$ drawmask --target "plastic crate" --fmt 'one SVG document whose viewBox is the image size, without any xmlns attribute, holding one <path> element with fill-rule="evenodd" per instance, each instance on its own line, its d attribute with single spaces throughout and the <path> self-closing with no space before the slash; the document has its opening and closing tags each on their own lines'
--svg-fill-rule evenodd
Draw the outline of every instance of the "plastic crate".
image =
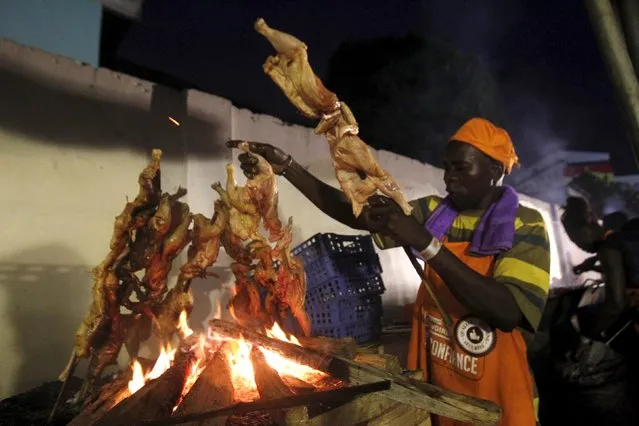
<svg viewBox="0 0 639 426">
<path fill-rule="evenodd" d="M 353 277 L 336 276 L 318 284 L 314 285 L 312 289 L 307 289 L 306 300 L 306 304 L 313 310 L 321 309 L 323 305 L 335 299 L 358 296 L 379 295 L 385 292 L 383 281 L 380 275 L 369 275 L 371 276 Z"/>
<path fill-rule="evenodd" d="M 318 233 L 296 247 L 292 251 L 293 255 L 301 257 L 306 264 L 310 264 L 323 258 L 338 255 L 352 255 L 365 256 L 374 258 L 376 253 L 371 235 L 342 235 L 330 233 Z"/>
<path fill-rule="evenodd" d="M 324 336 L 334 338 L 352 337 L 358 344 L 360 344 L 380 339 L 382 329 L 381 324 L 381 318 L 368 322 L 364 322 L 348 324 L 344 324 L 336 326 L 313 326 L 312 333 L 315 336 Z"/>
<path fill-rule="evenodd" d="M 363 322 L 369 322 L 382 317 L 382 305 L 380 296 L 374 296 L 362 296 L 339 299 L 320 305 L 310 305 L 307 303 L 306 307 L 312 326 L 334 326 Z"/>
<path fill-rule="evenodd" d="M 330 279 L 341 276 L 346 277 L 361 277 L 375 275 L 380 275 L 382 271 L 378 256 L 374 254 L 374 257 L 357 255 L 341 255 L 343 256 L 326 257 L 320 258 L 314 262 L 303 264 L 307 280 L 307 286 L 310 291 Z"/>
</svg>

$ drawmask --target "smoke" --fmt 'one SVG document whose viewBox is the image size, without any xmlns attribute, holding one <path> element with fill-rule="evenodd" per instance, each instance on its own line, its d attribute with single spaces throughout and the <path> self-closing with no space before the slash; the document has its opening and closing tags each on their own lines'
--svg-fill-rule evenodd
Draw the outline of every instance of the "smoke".
<svg viewBox="0 0 639 426">
<path fill-rule="evenodd" d="M 505 111 L 505 121 L 501 124 L 511 135 L 523 166 L 531 165 L 558 150 L 567 149 L 573 134 L 565 128 L 558 130 L 563 125 L 558 120 L 559 101 L 547 83 L 557 71 L 550 67 L 542 69 L 529 66 L 531 62 L 525 59 L 527 52 L 537 48 L 535 37 L 522 32 L 521 28 L 531 22 L 530 3 L 522 0 L 449 0 L 445 2 L 433 2 L 423 0 L 424 26 L 420 32 L 423 36 L 441 39 L 460 50 L 480 57 L 487 65 L 498 84 L 497 90 L 500 103 Z"/>
<path fill-rule="evenodd" d="M 524 13 L 523 0 L 460 0 L 434 1 L 422 0 L 423 25 L 420 29 L 420 35 L 430 38 L 436 38 L 448 43 L 465 52 L 475 54 L 494 66 L 500 65 L 495 57 L 495 51 L 503 39 L 521 19 Z"/>
</svg>

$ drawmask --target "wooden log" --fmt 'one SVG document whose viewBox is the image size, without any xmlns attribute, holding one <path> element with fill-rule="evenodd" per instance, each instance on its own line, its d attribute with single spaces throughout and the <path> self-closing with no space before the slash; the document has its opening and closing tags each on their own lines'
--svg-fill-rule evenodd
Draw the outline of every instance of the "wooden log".
<svg viewBox="0 0 639 426">
<path fill-rule="evenodd" d="M 231 371 L 227 356 L 230 345 L 225 342 L 207 363 L 198 379 L 173 414 L 175 416 L 180 416 L 203 411 L 207 409 L 214 409 L 229 406 L 233 403 L 234 390 L 232 382 Z M 226 416 L 214 418 L 188 423 L 189 426 L 222 426 L 226 425 L 227 420 Z"/>
<path fill-rule="evenodd" d="M 246 328 L 238 324 L 229 322 L 222 320 L 216 319 L 210 321 L 210 327 L 212 332 L 217 333 L 222 336 L 236 339 L 242 336 L 247 340 L 253 343 L 281 353 L 287 357 L 301 364 L 310 366 L 321 371 L 328 368 L 331 361 L 331 357 L 306 348 L 276 339 L 272 339 L 265 335 Z"/>
<path fill-rule="evenodd" d="M 299 337 L 298 339 L 303 347 L 315 350 L 324 354 L 334 355 L 350 359 L 354 358 L 358 350 L 356 342 L 351 338 L 336 339 L 322 336 L 317 337 Z"/>
<path fill-rule="evenodd" d="M 179 351 L 173 364 L 166 372 L 159 377 L 146 383 L 142 388 L 109 411 L 94 425 L 99 426 L 128 426 L 144 420 L 151 420 L 169 417 L 180 398 L 187 378 L 191 371 L 192 364 L 195 360 L 195 355 L 191 352 Z"/>
<path fill-rule="evenodd" d="M 242 335 L 250 342 L 278 352 L 286 357 L 324 372 L 334 377 L 353 384 L 361 384 L 372 383 L 383 380 L 390 380 L 392 384 L 390 390 L 383 392 L 384 396 L 397 402 L 407 404 L 419 409 L 456 420 L 488 425 L 496 424 L 501 416 L 501 408 L 492 402 L 455 393 L 430 384 L 414 380 L 373 367 L 364 365 L 341 357 L 322 355 L 315 351 L 269 337 L 221 320 L 214 320 L 210 322 L 212 331 L 224 336 L 235 337 Z"/>
<path fill-rule="evenodd" d="M 287 386 L 280 377 L 277 371 L 270 367 L 265 358 L 262 352 L 258 347 L 254 346 L 251 352 L 251 361 L 253 365 L 255 380 L 256 384 L 261 400 L 270 400 L 289 397 L 295 395 Z M 306 407 L 294 407 L 287 410 L 274 410 L 270 413 L 274 421 L 278 424 L 297 424 L 308 419 L 308 415 Z"/>
</svg>

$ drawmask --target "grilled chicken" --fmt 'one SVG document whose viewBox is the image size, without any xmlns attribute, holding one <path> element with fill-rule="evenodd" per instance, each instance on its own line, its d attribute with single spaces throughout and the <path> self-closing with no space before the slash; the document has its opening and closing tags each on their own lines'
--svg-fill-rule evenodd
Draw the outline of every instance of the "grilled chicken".
<svg viewBox="0 0 639 426">
<path fill-rule="evenodd" d="M 291 102 L 305 115 L 310 118 L 321 119 L 315 130 L 315 134 L 325 134 L 329 142 L 329 146 L 338 181 L 352 205 L 354 215 L 358 217 L 371 196 L 381 193 L 395 200 L 408 216 L 413 210 L 402 194 L 397 183 L 376 161 L 369 148 L 357 135 L 359 130 L 358 125 L 350 109 L 325 87 L 313 71 L 308 61 L 307 47 L 304 43 L 292 36 L 271 28 L 260 17 L 255 24 L 255 29 L 266 38 L 277 51 L 277 55 L 268 57 L 264 65 L 264 70 L 281 89 Z"/>
</svg>

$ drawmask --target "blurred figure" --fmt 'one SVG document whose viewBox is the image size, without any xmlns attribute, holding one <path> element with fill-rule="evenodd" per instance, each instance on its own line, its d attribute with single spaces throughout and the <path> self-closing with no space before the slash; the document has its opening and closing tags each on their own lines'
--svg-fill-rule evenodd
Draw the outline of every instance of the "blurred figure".
<svg viewBox="0 0 639 426">
<path fill-rule="evenodd" d="M 620 211 L 616 211 L 603 217 L 603 228 L 607 231 L 612 231 L 619 232 L 625 227 L 628 222 L 628 218 L 626 214 Z M 573 267 L 573 272 L 578 275 L 589 271 L 593 271 L 601 273 L 602 271 L 597 255 L 585 259 L 581 264 L 580 264 Z M 637 221 L 637 229 L 639 229 L 639 221 Z"/>
<path fill-rule="evenodd" d="M 628 237 L 629 233 L 603 227 L 586 201 L 577 197 L 569 197 L 561 221 L 570 239 L 583 250 L 595 254 L 600 263 L 591 268 L 602 272 L 605 296 L 603 302 L 578 308 L 578 330 L 580 338 L 577 347 L 573 348 L 571 358 L 563 367 L 562 375 L 569 385 L 576 386 L 575 391 L 593 423 L 588 424 L 629 425 L 639 424 L 637 409 L 637 368 L 633 361 L 637 353 L 637 334 L 632 326 L 636 310 L 630 306 L 631 289 L 638 286 L 634 276 L 639 277 L 639 264 L 635 258 L 639 241 Z M 624 225 L 617 214 L 615 220 L 608 221 L 610 228 L 623 229 Z"/>
</svg>

